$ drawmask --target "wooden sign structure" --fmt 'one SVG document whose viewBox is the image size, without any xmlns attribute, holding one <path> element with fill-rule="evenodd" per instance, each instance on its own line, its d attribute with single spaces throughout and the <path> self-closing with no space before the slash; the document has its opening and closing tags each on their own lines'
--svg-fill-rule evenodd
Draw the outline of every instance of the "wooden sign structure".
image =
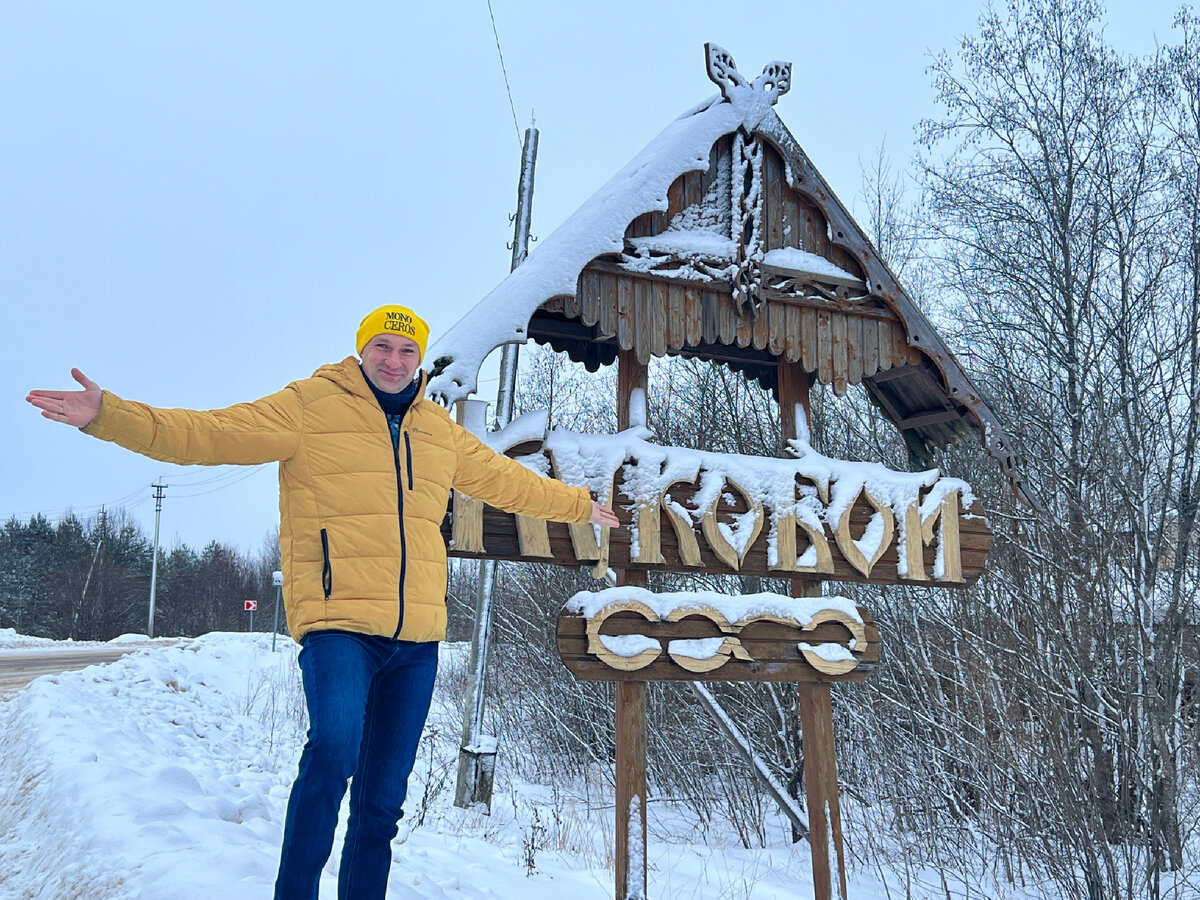
<svg viewBox="0 0 1200 900">
<path fill-rule="evenodd" d="M 936 472 L 894 473 L 882 467 L 827 459 L 802 442 L 791 442 L 789 449 L 803 453 L 800 458 L 739 458 L 650 443 L 634 430 L 612 437 L 606 471 L 592 471 L 587 483 L 605 485 L 597 493 L 622 518 L 622 527 L 597 534 L 590 525 L 566 525 L 502 512 L 462 493 L 455 494 L 445 532 L 454 556 L 592 566 L 600 577 L 608 568 L 787 577 L 796 576 L 887 584 L 935 582 L 953 588 L 973 584 L 982 572 L 992 538 L 981 509 L 964 481 L 938 477 Z M 509 452 L 565 480 L 595 464 L 595 435 L 583 436 L 560 430 L 548 435 L 544 442 L 521 441 Z M 491 435 L 493 446 L 505 448 L 504 431 Z"/>
<path fill-rule="evenodd" d="M 540 243 L 539 249 L 430 348 L 430 396 L 449 405 L 469 398 L 487 353 L 505 343 L 536 339 L 592 370 L 618 362 L 618 429 L 626 450 L 588 485 L 618 510 L 623 527 L 598 534 L 589 526 L 559 526 L 506 515 L 457 495 L 444 533 L 452 556 L 592 565 L 595 573 L 615 572 L 618 594 L 596 594 L 596 608 L 567 609 L 559 623 L 559 647 L 565 663 L 578 677 L 616 682 L 616 900 L 646 897 L 646 687 L 648 679 L 787 679 L 799 692 L 815 898 L 846 897 L 830 684 L 864 678 L 879 658 L 879 636 L 868 611 L 820 596 L 822 580 L 963 587 L 980 577 L 992 539 L 967 485 L 924 471 L 884 484 L 847 463 L 822 474 L 820 455 L 804 446 L 800 457 L 739 463 L 654 445 L 631 431 L 630 402 L 646 395 L 649 359 L 673 355 L 721 363 L 774 393 L 785 440 L 803 434 L 811 386 L 821 384 L 838 396 L 860 387 L 905 439 L 913 469 L 929 469 L 933 452 L 967 436 L 982 441 L 1019 496 L 1025 497 L 1005 430 L 982 396 L 774 111 L 774 103 L 791 88 L 791 64 L 771 63 L 752 81 L 741 76 L 728 53 L 710 43 L 705 48 L 708 75 L 722 93 L 669 124 L 632 162 Z M 788 578 L 794 606 L 741 615 L 721 603 L 682 598 L 637 599 L 650 568 Z M 563 462 L 571 441 L 555 432 L 512 454 L 546 453 L 545 468 L 571 481 Z"/>
<path fill-rule="evenodd" d="M 557 640 L 560 656 L 569 670 L 580 680 L 863 681 L 879 661 L 879 632 L 867 610 L 843 598 L 811 598 L 804 602 L 769 593 L 739 596 L 690 593 L 654 594 L 640 588 L 620 588 L 577 594 L 568 601 L 558 622 Z"/>
<path fill-rule="evenodd" d="M 636 397 L 644 401 L 647 371 L 629 350 L 619 356 L 618 385 L 621 433 L 606 437 L 545 430 L 546 418 L 529 414 L 507 429 L 483 435 L 495 449 L 506 449 L 532 466 L 589 484 L 619 513 L 621 527 L 599 531 L 590 525 L 562 525 L 502 512 L 457 492 L 443 528 L 452 556 L 515 559 L 574 566 L 589 563 L 598 579 L 615 570 L 620 588 L 578 595 L 566 604 L 557 625 L 557 646 L 565 666 L 580 679 L 616 682 L 618 737 L 616 857 L 618 898 L 644 896 L 644 859 L 630 857 L 630 848 L 645 847 L 645 687 L 650 680 L 792 681 L 800 692 L 809 822 L 817 896 L 846 895 L 833 729 L 830 683 L 864 680 L 880 660 L 880 635 L 867 608 L 821 595 L 819 579 L 965 587 L 980 577 L 992 536 L 968 485 L 933 472 L 901 473 L 870 464 L 828 459 L 799 439 L 789 442 L 790 458 L 747 458 L 651 444 Z M 736 573 L 791 579 L 795 599 L 774 594 L 743 597 L 653 594 L 641 588 L 650 569 Z M 808 381 L 784 376 L 780 401 L 808 411 Z"/>
</svg>

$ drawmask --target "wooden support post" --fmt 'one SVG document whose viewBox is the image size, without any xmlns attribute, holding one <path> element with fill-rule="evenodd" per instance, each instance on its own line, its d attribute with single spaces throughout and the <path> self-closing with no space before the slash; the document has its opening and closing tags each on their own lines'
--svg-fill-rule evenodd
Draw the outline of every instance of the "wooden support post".
<svg viewBox="0 0 1200 900">
<path fill-rule="evenodd" d="M 616 739 L 615 900 L 644 900 L 647 891 L 646 800 L 647 771 L 646 760 L 646 712 L 647 682 L 621 681 L 616 683 Z"/>
<path fill-rule="evenodd" d="M 620 350 L 618 354 L 618 374 L 617 425 L 620 432 L 630 427 L 629 406 L 630 398 L 635 390 L 641 389 L 644 394 L 648 392 L 648 367 L 638 362 L 633 350 Z"/>
<path fill-rule="evenodd" d="M 830 683 L 800 683 L 797 688 L 801 720 L 805 789 L 814 890 L 814 900 L 847 900 L 847 886 L 841 818 Z M 822 596 L 822 582 L 810 579 L 793 578 L 791 585 L 793 597 Z M 834 857 L 836 861 L 838 893 L 834 893 Z"/>
<path fill-rule="evenodd" d="M 805 432 L 810 431 L 811 426 L 807 422 L 810 418 L 810 374 L 804 370 L 800 363 L 790 363 L 781 359 L 777 366 L 778 400 L 780 409 L 782 449 L 786 451 L 788 441 L 797 437 L 797 404 L 802 408 L 806 421 Z"/>
<path fill-rule="evenodd" d="M 815 900 L 847 900 L 847 887 L 833 726 L 831 689 L 829 683 L 800 683 L 798 687 L 801 719 L 804 772 Z M 781 361 L 778 365 L 779 402 L 781 414 L 781 441 L 786 449 L 788 440 L 797 436 L 797 406 L 801 409 L 807 423 L 805 430 L 811 435 L 810 376 L 800 364 Z M 791 591 L 794 597 L 822 596 L 822 582 L 812 579 L 792 578 Z M 838 893 L 834 893 L 834 860 L 835 856 Z"/>
<path fill-rule="evenodd" d="M 814 900 L 848 900 L 833 727 L 831 692 L 829 683 L 801 683 L 799 687 L 807 807 L 813 872 Z M 838 891 L 834 893 L 832 856 L 836 856 Z"/>
<path fill-rule="evenodd" d="M 615 693 L 616 758 L 615 776 L 615 900 L 645 900 L 647 888 L 647 825 L 646 814 L 647 774 L 646 751 L 646 711 L 647 683 L 643 681 L 616 682 Z M 619 355 L 617 412 L 619 431 L 630 426 L 629 402 L 634 389 L 640 388 L 645 392 L 648 383 L 646 367 L 637 361 L 633 351 L 621 351 Z M 621 570 L 617 574 L 617 584 L 645 586 L 647 579 L 644 571 Z"/>
</svg>

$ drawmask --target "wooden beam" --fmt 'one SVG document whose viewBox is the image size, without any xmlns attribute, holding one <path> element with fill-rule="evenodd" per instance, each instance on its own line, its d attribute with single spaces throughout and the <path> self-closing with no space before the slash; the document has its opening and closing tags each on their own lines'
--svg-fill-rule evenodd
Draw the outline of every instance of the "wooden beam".
<svg viewBox="0 0 1200 900">
<path fill-rule="evenodd" d="M 622 681 L 615 686 L 615 896 L 616 900 L 630 900 L 647 897 L 647 821 L 646 705 L 647 687 L 646 681 Z M 617 414 L 619 432 L 630 427 L 629 405 L 632 392 L 639 387 L 646 393 L 648 386 L 648 369 L 636 359 L 635 352 L 631 349 L 621 351 L 618 356 L 618 383 Z M 645 571 L 617 570 L 617 584 L 644 586 L 648 580 Z"/>
<path fill-rule="evenodd" d="M 781 449 L 787 452 L 788 441 L 797 437 L 797 422 L 796 409 L 799 404 L 807 420 L 810 404 L 810 394 L 812 377 L 799 362 L 790 363 L 781 359 L 777 369 L 778 397 L 781 419 Z"/>
<path fill-rule="evenodd" d="M 915 428 L 959 420 L 964 417 L 954 409 L 937 409 L 916 413 L 901 419 L 896 423 L 901 430 Z"/>
<path fill-rule="evenodd" d="M 864 385 L 869 388 L 870 394 L 893 423 L 897 423 L 902 419 L 903 415 L 886 392 L 880 389 L 876 382 L 882 380 L 887 382 L 890 378 L 879 379 L 878 375 L 875 379 L 864 379 Z"/>
<path fill-rule="evenodd" d="M 646 810 L 646 707 L 647 683 L 643 681 L 622 681 L 615 685 L 616 707 L 616 774 L 615 859 L 616 873 L 615 900 L 629 900 L 646 897 L 647 885 L 646 841 L 647 833 Z"/>
<path fill-rule="evenodd" d="M 638 361 L 633 350 L 629 349 L 618 352 L 618 380 L 617 417 L 618 431 L 624 431 L 630 427 L 629 412 L 629 400 L 634 390 L 640 388 L 644 394 L 648 392 L 648 367 Z"/>
<path fill-rule="evenodd" d="M 805 682 L 798 685 L 809 832 L 815 900 L 833 900 L 833 861 L 830 857 L 831 847 L 835 856 L 840 900 L 846 900 L 847 892 L 832 714 L 831 690 L 828 682 Z M 791 371 L 795 364 L 780 363 L 781 438 L 785 441 L 795 434 L 795 408 L 798 403 L 808 417 L 811 409 L 808 380 Z M 793 597 L 819 597 L 823 590 L 821 581 L 812 579 L 793 578 L 791 584 Z M 789 408 L 791 412 L 791 434 L 787 429 Z"/>
<path fill-rule="evenodd" d="M 917 368 L 905 364 L 886 369 L 881 369 L 875 376 L 864 380 L 868 383 L 877 384 L 899 378 L 913 375 Z M 892 349 L 890 345 L 883 346 L 883 335 L 881 331 L 881 339 L 880 356 L 891 355 Z"/>
<path fill-rule="evenodd" d="M 831 691 L 829 683 L 801 683 L 799 688 L 806 795 L 813 874 L 814 900 L 847 900 L 847 888 L 833 727 Z M 831 850 L 836 859 L 837 891 L 835 895 L 833 873 L 834 861 L 830 856 Z"/>
<path fill-rule="evenodd" d="M 803 269 L 793 268 L 763 262 L 762 271 L 766 275 L 852 288 L 864 290 L 868 287 L 864 281 L 847 274 L 843 277 L 828 274 L 823 272 L 819 273 Z"/>
</svg>

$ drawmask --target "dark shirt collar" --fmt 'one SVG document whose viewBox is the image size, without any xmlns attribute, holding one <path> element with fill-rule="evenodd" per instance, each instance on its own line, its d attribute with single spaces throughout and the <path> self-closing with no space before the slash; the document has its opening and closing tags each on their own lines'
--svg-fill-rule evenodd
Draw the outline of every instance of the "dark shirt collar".
<svg viewBox="0 0 1200 900">
<path fill-rule="evenodd" d="M 389 415 L 403 415 L 416 398 L 420 373 L 406 388 L 397 393 L 390 393 L 379 390 L 366 375 L 364 370 L 364 379 L 379 403 L 384 412 Z"/>
</svg>

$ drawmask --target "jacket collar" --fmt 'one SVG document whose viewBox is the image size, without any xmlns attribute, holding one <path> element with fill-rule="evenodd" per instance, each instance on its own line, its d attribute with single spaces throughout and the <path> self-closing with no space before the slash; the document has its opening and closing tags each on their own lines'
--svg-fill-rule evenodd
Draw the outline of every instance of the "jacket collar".
<svg viewBox="0 0 1200 900">
<path fill-rule="evenodd" d="M 369 400 L 373 404 L 378 403 L 360 366 L 360 360 L 354 356 L 350 356 L 339 362 L 322 366 L 314 373 L 314 377 L 326 378 L 353 395 Z M 429 375 L 423 370 L 417 370 L 417 392 L 412 405 L 422 402 Z"/>
</svg>

